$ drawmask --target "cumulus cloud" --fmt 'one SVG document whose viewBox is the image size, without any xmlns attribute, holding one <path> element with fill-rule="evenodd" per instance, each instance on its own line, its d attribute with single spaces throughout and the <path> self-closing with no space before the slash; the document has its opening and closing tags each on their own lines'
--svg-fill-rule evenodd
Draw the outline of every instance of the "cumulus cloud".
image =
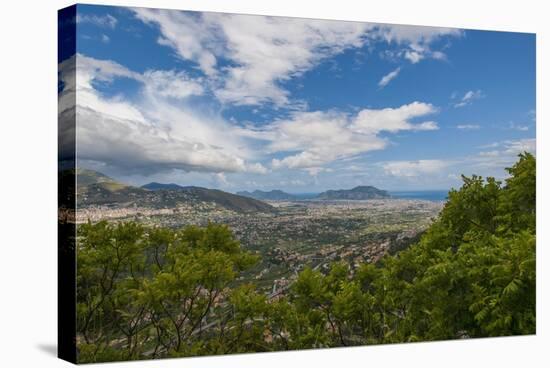
<svg viewBox="0 0 550 368">
<path fill-rule="evenodd" d="M 466 92 L 460 100 L 454 104 L 454 107 L 459 108 L 459 107 L 463 107 L 469 105 L 473 103 L 473 101 L 483 98 L 484 96 L 481 90 L 477 90 L 475 91 L 471 90 Z"/>
<path fill-rule="evenodd" d="M 141 8 L 133 8 L 136 17 L 146 23 L 157 27 L 162 35 L 157 42 L 172 48 L 180 58 L 194 62 L 215 86 L 214 93 L 220 101 L 237 105 L 254 105 L 269 103 L 279 106 L 290 105 L 289 92 L 280 84 L 311 69 L 325 59 L 351 48 L 359 48 L 369 42 L 381 41 L 395 44 L 400 47 L 399 55 L 415 63 L 427 57 L 445 58 L 441 51 L 431 51 L 430 44 L 443 36 L 455 36 L 461 34 L 459 30 L 433 27 L 413 27 L 350 22 L 214 13 L 195 13 L 170 10 L 160 10 Z"/>
<path fill-rule="evenodd" d="M 171 71 L 147 71 L 142 74 L 134 72 L 115 62 L 107 60 L 99 60 L 78 54 L 72 62 L 66 62 L 60 65 L 61 78 L 67 87 L 60 93 L 60 104 L 61 116 L 65 110 L 75 109 L 77 123 L 78 154 L 80 159 L 100 162 L 124 172 L 150 173 L 174 169 L 209 172 L 243 172 L 264 173 L 268 170 L 259 163 L 250 162 L 251 155 L 242 138 L 232 132 L 232 126 L 219 117 L 202 113 L 194 108 L 184 99 L 194 94 L 203 93 L 199 85 L 184 74 Z M 136 100 L 131 100 L 125 96 L 104 97 L 97 87 L 97 83 L 110 83 L 117 78 L 129 78 L 141 83 L 140 93 Z M 170 98 L 178 99 L 178 104 L 171 103 Z M 76 92 L 76 106 L 73 105 Z"/>
<path fill-rule="evenodd" d="M 417 160 L 415 161 L 392 161 L 383 163 L 382 166 L 386 174 L 399 177 L 417 177 L 421 175 L 438 173 L 443 169 L 448 166 L 448 163 L 442 160 Z"/>
<path fill-rule="evenodd" d="M 432 104 L 419 102 L 415 102 L 395 108 L 373 109 L 363 109 L 357 115 L 353 123 L 353 129 L 358 132 L 376 134 L 382 131 L 392 132 L 393 133 L 404 130 L 413 130 L 417 131 L 428 130 L 437 130 L 438 126 L 436 122 L 430 121 L 423 122 L 419 124 L 414 124 L 409 120 L 434 113 L 438 111 Z"/>
<path fill-rule="evenodd" d="M 400 66 L 389 73 L 382 77 L 378 84 L 378 86 L 382 88 L 384 87 L 397 77 L 401 69 Z"/>
<path fill-rule="evenodd" d="M 286 157 L 272 160 L 272 166 L 276 169 L 281 167 L 310 169 L 317 168 L 331 161 L 363 152 L 382 149 L 386 146 L 386 141 L 373 134 L 364 134 L 353 129 L 353 119 L 345 113 L 316 111 L 318 112 L 303 112 L 297 113 L 289 120 L 277 121 L 267 126 L 265 132 L 271 141 L 266 148 L 271 152 L 280 152 L 287 153 Z M 314 169 L 311 173 L 318 173 L 320 169 Z"/>
<path fill-rule="evenodd" d="M 297 112 L 292 115 L 291 119 L 279 120 L 267 125 L 260 131 L 255 131 L 256 137 L 270 141 L 266 148 L 271 152 L 278 152 L 287 153 L 286 157 L 271 160 L 274 170 L 282 167 L 293 168 L 301 168 L 315 174 L 320 173 L 319 168 L 328 163 L 337 160 L 351 157 L 355 155 L 371 151 L 384 149 L 388 144 L 387 140 L 378 135 L 382 132 L 388 132 L 432 130 L 439 128 L 434 121 L 411 123 L 412 119 L 434 113 L 436 110 L 432 105 L 419 102 L 414 102 L 397 108 L 375 109 L 364 109 L 353 115 L 333 111 Z"/>
</svg>

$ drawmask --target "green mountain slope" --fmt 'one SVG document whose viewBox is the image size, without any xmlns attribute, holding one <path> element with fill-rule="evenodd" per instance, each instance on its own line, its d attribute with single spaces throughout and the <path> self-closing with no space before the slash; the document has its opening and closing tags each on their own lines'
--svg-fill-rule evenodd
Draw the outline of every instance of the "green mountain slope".
<svg viewBox="0 0 550 368">
<path fill-rule="evenodd" d="M 172 208 L 182 204 L 196 204 L 201 202 L 212 203 L 226 209 L 241 213 L 266 212 L 274 212 L 275 208 L 266 203 L 253 199 L 229 193 L 219 190 L 196 187 L 184 187 L 155 183 L 153 190 L 133 186 L 118 182 L 102 173 L 85 169 L 76 169 L 77 189 L 77 201 L 79 207 L 98 205 L 107 205 L 125 207 L 134 206 L 156 208 Z"/>
</svg>

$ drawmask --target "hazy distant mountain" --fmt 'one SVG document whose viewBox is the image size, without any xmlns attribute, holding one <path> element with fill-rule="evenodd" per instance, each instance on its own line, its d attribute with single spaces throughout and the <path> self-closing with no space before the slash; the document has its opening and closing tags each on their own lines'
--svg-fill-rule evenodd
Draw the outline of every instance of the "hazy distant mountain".
<svg viewBox="0 0 550 368">
<path fill-rule="evenodd" d="M 150 190 L 177 190 L 184 189 L 185 187 L 172 183 L 166 184 L 154 182 L 151 182 L 140 187 L 142 188 Z"/>
<path fill-rule="evenodd" d="M 354 188 L 347 190 L 329 190 L 325 192 L 319 194 L 316 198 L 326 200 L 361 200 L 374 199 L 391 198 L 391 195 L 387 191 L 376 188 L 372 186 L 358 186 Z"/>
<path fill-rule="evenodd" d="M 237 193 L 237 195 L 248 197 L 261 200 L 293 200 L 297 199 L 297 196 L 284 192 L 280 190 L 274 190 L 268 191 L 254 190 L 253 192 L 243 191 Z"/>
<path fill-rule="evenodd" d="M 175 184 L 150 183 L 140 188 L 118 182 L 103 174 L 95 171 L 83 169 L 76 169 L 77 184 L 77 200 L 80 207 L 95 205 L 111 205 L 123 207 L 133 206 L 157 208 L 170 208 L 178 206 L 178 204 L 207 202 L 214 203 L 224 208 L 240 213 L 261 212 L 275 212 L 275 208 L 264 202 L 254 199 L 229 193 L 219 190 L 188 186 L 183 187 Z"/>
</svg>

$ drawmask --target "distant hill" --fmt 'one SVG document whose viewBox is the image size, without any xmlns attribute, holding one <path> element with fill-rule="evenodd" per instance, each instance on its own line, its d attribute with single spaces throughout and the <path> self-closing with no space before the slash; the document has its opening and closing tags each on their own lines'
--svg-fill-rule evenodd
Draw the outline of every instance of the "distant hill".
<svg viewBox="0 0 550 368">
<path fill-rule="evenodd" d="M 191 187 L 183 187 L 180 191 L 192 194 L 201 200 L 208 202 L 215 202 L 226 208 L 234 210 L 238 212 L 275 212 L 275 208 L 266 203 L 256 199 L 234 194 L 228 193 L 220 190 L 197 187 L 189 186 Z"/>
<path fill-rule="evenodd" d="M 173 184 L 150 183 L 142 187 L 137 187 L 118 182 L 103 174 L 95 171 L 83 169 L 76 169 L 77 185 L 77 200 L 80 207 L 96 205 L 109 205 L 121 207 L 134 206 L 156 208 L 171 208 L 183 204 L 199 204 L 203 202 L 214 203 L 221 207 L 240 213 L 267 212 L 276 212 L 275 208 L 264 202 L 254 199 L 225 192 L 220 190 L 189 186 L 185 187 Z"/>
<path fill-rule="evenodd" d="M 359 200 L 376 199 L 391 198 L 391 195 L 387 191 L 376 188 L 372 186 L 358 186 L 354 188 L 347 190 L 329 190 L 325 192 L 319 194 L 315 199 L 330 200 Z"/>
<path fill-rule="evenodd" d="M 172 183 L 166 184 L 154 182 L 151 182 L 140 187 L 142 188 L 150 190 L 177 190 L 184 189 L 185 187 Z"/>
<path fill-rule="evenodd" d="M 243 191 L 237 193 L 237 195 L 248 197 L 260 200 L 293 200 L 298 199 L 298 197 L 280 190 L 263 191 L 259 190 L 254 190 L 253 192 Z"/>
<path fill-rule="evenodd" d="M 77 200 L 79 205 L 95 204 L 99 205 L 104 204 L 132 202 L 141 197 L 145 192 L 145 190 L 121 183 L 101 173 L 96 171 L 79 168 L 75 170 L 77 186 Z"/>
<path fill-rule="evenodd" d="M 78 168 L 74 170 L 76 176 L 77 182 L 79 186 L 85 186 L 93 184 L 104 183 L 115 183 L 115 180 L 99 172 L 86 169 Z"/>
</svg>

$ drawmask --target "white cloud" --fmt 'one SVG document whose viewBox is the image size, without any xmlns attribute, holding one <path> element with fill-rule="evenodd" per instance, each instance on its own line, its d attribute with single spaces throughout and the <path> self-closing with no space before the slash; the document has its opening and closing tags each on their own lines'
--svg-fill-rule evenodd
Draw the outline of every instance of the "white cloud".
<svg viewBox="0 0 550 368">
<path fill-rule="evenodd" d="M 149 92 L 157 94 L 163 97 L 169 97 L 179 99 L 184 99 L 193 95 L 202 95 L 204 91 L 203 87 L 201 83 L 201 79 L 193 79 L 183 72 L 155 70 L 149 70 L 144 73 L 143 78 L 145 81 L 145 86 Z"/>
<path fill-rule="evenodd" d="M 113 16 L 109 14 L 103 15 L 105 16 L 91 15 L 84 14 L 78 13 L 76 19 L 77 23 L 87 23 L 95 25 L 99 27 L 109 28 L 114 29 L 118 23 L 117 19 Z"/>
<path fill-rule="evenodd" d="M 434 113 L 436 110 L 432 105 L 418 102 L 413 103 L 396 108 L 389 108 L 377 110 L 371 109 L 364 109 L 354 115 L 336 112 L 296 112 L 290 119 L 276 121 L 255 132 L 257 138 L 264 139 L 271 142 L 267 145 L 268 152 L 280 152 L 287 153 L 286 157 L 272 160 L 273 169 L 277 169 L 282 167 L 306 169 L 316 174 L 322 166 L 333 161 L 347 158 L 370 151 L 384 149 L 387 144 L 386 139 L 380 137 L 378 133 L 385 132 L 432 130 L 439 128 L 435 122 L 429 121 L 416 124 L 410 122 L 411 119 Z"/>
<path fill-rule="evenodd" d="M 122 77 L 134 79 L 139 79 L 139 73 L 134 72 L 115 62 L 110 60 L 100 60 L 88 57 L 78 53 L 76 61 L 78 80 L 79 85 L 85 88 L 91 88 L 91 80 L 93 79 L 97 81 L 108 82 L 112 82 L 115 77 Z"/>
<path fill-rule="evenodd" d="M 188 12 L 142 8 L 132 8 L 137 18 L 146 23 L 155 24 L 159 26 L 162 37 L 157 40 L 161 44 L 173 48 L 181 58 L 196 62 L 205 74 L 210 75 L 215 74 L 216 58 L 215 53 L 217 48 L 222 46 L 217 44 L 211 37 L 215 30 L 208 25 L 203 24 L 198 14 Z"/>
<path fill-rule="evenodd" d="M 481 90 L 475 90 L 477 91 L 469 90 L 471 91 L 467 91 L 464 95 L 459 101 L 454 104 L 454 107 L 458 108 L 459 107 L 463 107 L 472 104 L 474 100 L 477 100 L 483 98 L 484 96 Z"/>
<path fill-rule="evenodd" d="M 103 34 L 101 36 L 101 42 L 104 43 L 108 43 L 110 42 L 110 38 L 107 35 Z"/>
<path fill-rule="evenodd" d="M 440 128 L 439 127 L 436 122 L 432 121 L 428 121 L 412 126 L 411 130 L 418 131 L 422 131 L 437 130 Z"/>
<path fill-rule="evenodd" d="M 396 43 L 404 47 L 398 54 L 408 60 L 413 64 L 417 63 L 426 58 L 432 58 L 440 60 L 446 60 L 446 55 L 441 51 L 437 50 L 435 51 L 431 49 L 431 44 L 445 36 L 452 36 L 457 37 L 462 35 L 461 29 L 434 27 L 426 27 L 399 25 L 379 26 L 378 33 L 380 37 L 390 43 Z"/>
<path fill-rule="evenodd" d="M 265 174 L 269 172 L 269 170 L 261 164 L 259 163 L 255 163 L 251 164 L 247 164 L 246 167 L 246 172 L 261 174 Z"/>
<path fill-rule="evenodd" d="M 205 16 L 206 21 L 219 25 L 227 40 L 227 52 L 225 56 L 238 64 L 228 69 L 223 88 L 216 94 L 221 101 L 237 104 L 255 104 L 270 101 L 278 105 L 288 104 L 288 92 L 277 84 L 299 75 L 310 69 L 322 59 L 339 53 L 348 48 L 361 46 L 364 42 L 363 33 L 371 27 L 365 23 L 312 20 L 307 21 L 288 18 L 244 16 L 209 14 Z"/>
<path fill-rule="evenodd" d="M 422 60 L 424 58 L 423 53 L 418 52 L 414 50 L 406 50 L 404 54 L 404 57 L 412 63 L 415 64 Z"/>
<path fill-rule="evenodd" d="M 462 34 L 459 30 L 429 27 L 385 26 L 366 23 L 242 15 L 215 13 L 194 13 L 170 10 L 158 10 L 134 7 L 135 16 L 145 23 L 158 26 L 161 34 L 158 43 L 173 48 L 179 57 L 196 63 L 213 85 L 213 92 L 220 101 L 237 105 L 252 105 L 271 103 L 277 106 L 291 105 L 295 102 L 289 100 L 289 92 L 280 84 L 301 75 L 325 59 L 351 48 L 358 48 L 369 42 L 381 41 L 396 44 L 403 49 L 398 54 L 414 62 L 429 57 L 444 59 L 444 53 L 430 50 L 430 44 L 443 36 L 454 36 Z M 229 62 L 221 68 L 221 60 Z"/>
<path fill-rule="evenodd" d="M 232 186 L 232 184 L 227 180 L 226 175 L 222 172 L 214 174 L 214 178 L 218 185 L 219 186 Z"/>
<path fill-rule="evenodd" d="M 535 154 L 536 148 L 536 138 L 508 140 L 492 143 L 484 146 L 485 150 L 472 155 L 447 159 L 406 160 L 388 161 L 374 164 L 388 176 L 384 180 L 391 183 L 391 176 L 397 180 L 410 182 L 425 185 L 438 185 L 442 187 L 459 184 L 457 180 L 460 174 L 470 175 L 492 176 L 500 180 L 506 178 L 506 172 L 504 168 L 512 166 L 518 159 L 518 155 L 525 151 Z"/>
<path fill-rule="evenodd" d="M 457 129 L 464 130 L 479 130 L 480 128 L 480 126 L 476 124 L 460 124 L 456 126 Z"/>
<path fill-rule="evenodd" d="M 279 105 L 289 104 L 288 92 L 277 84 L 298 75 L 308 70 L 325 57 L 339 53 L 350 47 L 358 47 L 362 45 L 364 32 L 373 26 L 364 23 L 311 20 L 301 20 L 290 18 L 209 13 L 194 14 L 176 11 L 136 8 L 134 11 L 139 20 L 158 25 L 162 36 L 158 42 L 171 47 L 184 59 L 194 61 L 206 75 L 214 79 L 219 85 L 215 90 L 215 94 L 221 101 L 241 105 L 251 105 L 269 102 Z M 226 59 L 231 61 L 233 65 L 217 69 L 218 59 Z"/>
<path fill-rule="evenodd" d="M 267 147 L 270 152 L 294 152 L 281 159 L 274 159 L 271 164 L 275 169 L 283 167 L 294 168 L 315 169 L 318 173 L 318 168 L 325 164 L 341 158 L 347 157 L 361 153 L 385 148 L 387 144 L 385 140 L 380 138 L 373 134 L 365 134 L 354 132 L 349 121 L 345 115 L 333 116 L 328 113 L 316 112 L 314 113 L 301 113 L 292 120 L 276 122 L 271 127 L 275 137 Z"/>
<path fill-rule="evenodd" d="M 111 83 L 116 78 L 125 78 L 139 80 L 141 79 L 140 74 L 131 71 L 119 64 L 115 62 L 107 60 L 98 60 L 77 54 L 76 59 L 76 73 L 62 70 L 62 78 L 76 78 L 76 83 L 69 83 L 69 85 L 75 85 L 77 93 L 77 105 L 83 107 L 127 120 L 133 120 L 141 123 L 146 122 L 141 112 L 133 106 L 116 98 L 108 99 L 101 98 L 94 87 L 92 83 Z M 70 62 L 67 66 L 72 66 Z"/>
<path fill-rule="evenodd" d="M 382 88 L 384 87 L 397 77 L 399 73 L 401 68 L 399 67 L 382 77 L 378 84 L 378 86 Z"/>
<path fill-rule="evenodd" d="M 409 104 L 400 106 L 399 108 L 371 109 L 364 109 L 359 112 L 355 119 L 353 126 L 354 130 L 358 132 L 365 133 L 376 134 L 381 131 L 396 132 L 403 130 L 437 130 L 438 126 L 435 122 L 429 121 L 418 124 L 412 124 L 409 120 L 434 113 L 438 111 L 433 105 L 420 102 L 414 102 Z"/>
<path fill-rule="evenodd" d="M 77 146 L 79 159 L 101 162 L 122 172 L 135 172 L 149 173 L 175 169 L 210 172 L 243 172 L 264 173 L 268 170 L 260 164 L 251 162 L 252 154 L 241 137 L 233 133 L 232 126 L 219 117 L 201 112 L 184 99 L 190 95 L 201 92 L 191 80 L 182 74 L 169 71 L 148 71 L 143 74 L 136 73 L 113 61 L 93 59 L 82 55 L 76 55 L 76 74 L 74 58 L 60 65 L 61 77 L 67 87 L 60 95 L 60 115 L 75 108 L 73 104 L 76 92 Z M 97 88 L 97 83 L 110 83 L 116 78 L 131 78 L 142 84 L 137 97 L 133 100 L 121 95 L 104 97 Z M 179 103 L 173 103 L 167 98 L 177 98 Z"/>
<path fill-rule="evenodd" d="M 417 177 L 421 175 L 438 173 L 443 169 L 448 166 L 447 162 L 440 160 L 418 160 L 414 161 L 392 161 L 381 164 L 386 174 L 399 177 Z"/>
<path fill-rule="evenodd" d="M 528 139 L 510 140 L 505 141 L 501 144 L 504 148 L 504 153 L 516 155 L 525 151 L 532 153 L 536 152 L 536 138 L 526 138 Z"/>
<path fill-rule="evenodd" d="M 525 152 L 536 154 L 536 138 L 525 138 L 527 139 L 507 140 L 493 143 L 482 147 L 483 148 L 492 148 L 488 151 L 481 151 L 476 156 L 469 159 L 473 164 L 473 168 L 492 169 L 497 169 L 499 170 L 498 174 L 502 174 L 501 170 L 505 167 L 509 167 L 515 163 L 518 159 L 518 154 Z"/>
<path fill-rule="evenodd" d="M 432 58 L 438 60 L 447 60 L 447 58 L 446 54 L 440 51 L 432 51 L 430 55 L 431 57 Z"/>
</svg>

